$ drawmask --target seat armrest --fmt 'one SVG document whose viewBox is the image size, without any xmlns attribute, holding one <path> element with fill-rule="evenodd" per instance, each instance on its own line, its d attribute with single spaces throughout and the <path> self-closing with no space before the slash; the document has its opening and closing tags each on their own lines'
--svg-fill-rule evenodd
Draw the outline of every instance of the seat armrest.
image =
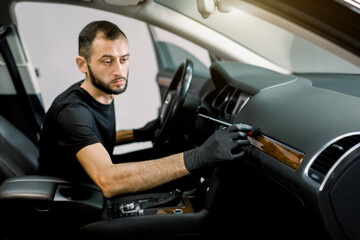
<svg viewBox="0 0 360 240">
<path fill-rule="evenodd" d="M 40 176 L 22 176 L 8 179 L 0 185 L 0 213 L 1 211 L 0 223 L 10 229 L 19 226 L 27 226 L 28 230 L 37 232 L 37 228 L 46 226 L 50 228 L 61 225 L 64 229 L 71 229 L 75 226 L 80 226 L 94 222 L 102 219 L 106 200 L 99 188 L 94 185 L 73 183 L 59 178 Z"/>
<path fill-rule="evenodd" d="M 52 201 L 56 187 L 56 184 L 52 182 L 24 181 L 5 181 L 0 187 L 0 201 L 7 200 L 19 200 L 44 201 L 48 202 Z"/>
</svg>

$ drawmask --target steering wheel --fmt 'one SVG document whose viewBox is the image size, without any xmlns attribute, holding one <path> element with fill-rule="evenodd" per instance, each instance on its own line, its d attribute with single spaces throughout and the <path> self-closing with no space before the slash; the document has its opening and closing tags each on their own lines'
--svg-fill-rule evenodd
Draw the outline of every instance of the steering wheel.
<svg viewBox="0 0 360 240">
<path fill-rule="evenodd" d="M 181 64 L 177 70 L 171 82 L 164 99 L 160 108 L 159 115 L 160 126 L 156 132 L 153 141 L 153 145 L 155 146 L 160 144 L 164 142 L 171 132 L 174 127 L 176 120 L 176 118 L 184 102 L 190 86 L 192 79 L 194 70 L 193 69 L 193 64 L 191 60 L 185 59 Z"/>
</svg>

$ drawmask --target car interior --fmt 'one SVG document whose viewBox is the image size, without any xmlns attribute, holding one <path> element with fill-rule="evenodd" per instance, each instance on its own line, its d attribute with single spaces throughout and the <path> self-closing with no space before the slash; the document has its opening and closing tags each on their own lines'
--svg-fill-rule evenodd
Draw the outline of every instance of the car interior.
<svg viewBox="0 0 360 240">
<path fill-rule="evenodd" d="M 248 138 L 250 146 L 246 147 L 246 157 L 242 160 L 210 169 L 204 169 L 189 176 L 151 190 L 105 198 L 97 185 L 70 182 L 53 176 L 38 175 L 38 147 L 41 125 L 45 115 L 36 81 L 36 74 L 17 30 L 14 8 L 15 0 L 1 3 L 0 14 L 0 239 L 22 239 L 30 237 L 53 239 L 61 238 L 144 239 L 231 239 L 235 238 L 318 239 L 360 239 L 360 195 L 358 191 L 360 184 L 358 171 L 360 155 L 360 102 L 359 73 L 310 73 L 277 71 L 234 58 L 219 46 L 212 50 L 212 63 L 209 69 L 191 53 L 175 45 L 152 38 L 159 67 L 157 76 L 162 102 L 159 112 L 160 126 L 153 139 L 153 147 L 124 154 L 124 158 L 138 161 L 149 157 L 156 158 L 198 147 L 215 131 L 234 123 L 244 123 L 253 126 L 254 131 Z M 167 24 L 147 14 L 157 7 L 163 11 L 174 11 L 172 3 L 164 1 L 90 1 L 92 7 L 132 16 L 157 26 L 166 28 Z M 353 46 L 335 49 L 340 55 L 351 58 L 356 70 L 360 65 L 360 57 Z M 277 12 L 261 0 L 252 4 L 247 1 L 239 1 L 263 11 Z M 89 1 L 53 1 L 85 6 Z M 209 39 L 203 44 L 211 49 L 214 40 Z M 340 9 L 352 16 L 354 11 L 345 7 Z M 153 28 L 149 25 L 150 34 Z"/>
</svg>

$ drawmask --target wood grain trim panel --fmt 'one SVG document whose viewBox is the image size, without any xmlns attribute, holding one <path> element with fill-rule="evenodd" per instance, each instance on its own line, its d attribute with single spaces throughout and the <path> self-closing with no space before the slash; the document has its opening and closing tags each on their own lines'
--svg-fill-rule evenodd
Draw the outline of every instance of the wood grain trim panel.
<svg viewBox="0 0 360 240">
<path fill-rule="evenodd" d="M 172 80 L 171 78 L 163 77 L 159 76 L 157 79 L 157 83 L 161 86 L 168 87 L 170 86 Z"/>
<path fill-rule="evenodd" d="M 266 136 L 262 135 L 258 135 L 260 136 L 254 137 L 256 138 L 248 137 L 248 141 L 249 139 L 251 145 L 255 147 L 281 162 L 292 168 L 296 170 L 298 169 L 302 161 L 305 156 L 305 154 L 294 149 Z"/>
<path fill-rule="evenodd" d="M 189 213 L 193 213 L 194 211 L 191 204 L 189 199 L 185 196 L 183 196 L 182 199 L 182 204 L 178 204 L 180 205 L 172 208 L 168 208 L 160 209 L 157 211 L 157 214 L 176 214 L 177 211 L 179 213 L 177 214 Z M 181 211 L 178 211 L 179 210 Z"/>
</svg>

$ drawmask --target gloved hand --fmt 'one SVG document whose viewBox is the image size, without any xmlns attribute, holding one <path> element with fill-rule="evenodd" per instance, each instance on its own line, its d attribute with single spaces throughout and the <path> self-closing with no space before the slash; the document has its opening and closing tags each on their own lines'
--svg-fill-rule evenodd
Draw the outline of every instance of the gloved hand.
<svg viewBox="0 0 360 240">
<path fill-rule="evenodd" d="M 195 149 L 184 152 L 184 159 L 185 165 L 188 171 L 191 172 L 198 169 L 203 168 L 213 167 L 221 163 L 234 160 L 239 159 L 243 157 L 245 153 L 242 148 L 249 145 L 249 141 L 247 140 L 247 136 L 245 132 L 249 132 L 252 131 L 252 127 L 248 125 L 244 124 L 234 124 L 224 129 L 218 130 L 211 136 L 199 147 Z"/>
<path fill-rule="evenodd" d="M 144 127 L 137 129 L 133 129 L 134 139 L 136 141 L 148 141 L 153 139 L 155 131 L 159 128 L 160 124 L 160 120 L 157 118 L 147 123 Z"/>
</svg>

